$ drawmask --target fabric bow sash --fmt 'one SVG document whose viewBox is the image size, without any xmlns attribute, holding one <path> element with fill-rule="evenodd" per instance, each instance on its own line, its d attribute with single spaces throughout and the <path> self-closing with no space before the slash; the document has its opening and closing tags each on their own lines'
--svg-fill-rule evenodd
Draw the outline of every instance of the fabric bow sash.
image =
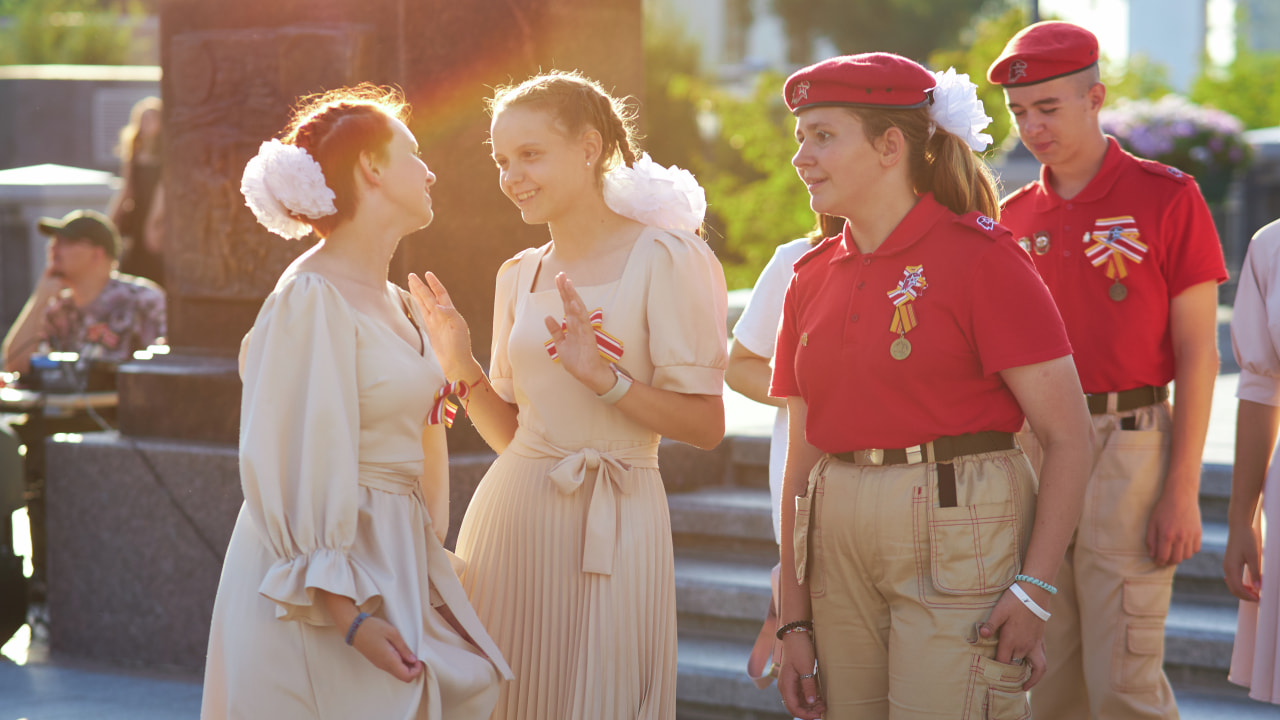
<svg viewBox="0 0 1280 720">
<path fill-rule="evenodd" d="M 624 347 L 622 341 L 605 331 L 603 318 L 604 314 L 602 308 L 597 308 L 589 314 L 589 321 L 594 331 L 599 354 L 610 363 L 618 363 L 623 355 Z M 552 339 L 548 339 L 543 345 L 554 362 L 559 362 L 558 352 Z M 567 329 L 567 323 L 562 321 L 561 325 L 562 329 Z"/>
<path fill-rule="evenodd" d="M 1135 220 L 1130 215 L 1121 217 L 1101 219 L 1096 222 L 1096 229 L 1086 234 L 1085 241 L 1093 243 L 1086 248 L 1086 256 L 1095 267 L 1107 264 L 1105 272 L 1108 278 L 1117 280 L 1124 279 L 1128 273 L 1125 260 L 1138 264 L 1142 262 L 1149 248 L 1141 239 Z"/>
<path fill-rule="evenodd" d="M 455 395 L 464 403 L 468 398 L 471 387 L 464 381 L 460 380 L 452 383 L 446 382 L 435 394 L 432 408 L 427 419 L 427 424 L 442 424 L 447 428 L 451 428 L 455 420 L 459 405 L 450 398 Z"/>
<path fill-rule="evenodd" d="M 583 541 L 582 572 L 612 575 L 614 552 L 617 541 L 617 497 L 628 493 L 627 473 L 634 468 L 657 468 L 657 443 L 607 451 L 588 447 L 573 451 L 557 447 L 531 431 L 521 428 L 509 448 L 521 456 L 561 458 L 549 471 L 549 477 L 562 494 L 571 495 L 579 490 L 594 472 L 595 480 L 588 506 Z"/>
</svg>

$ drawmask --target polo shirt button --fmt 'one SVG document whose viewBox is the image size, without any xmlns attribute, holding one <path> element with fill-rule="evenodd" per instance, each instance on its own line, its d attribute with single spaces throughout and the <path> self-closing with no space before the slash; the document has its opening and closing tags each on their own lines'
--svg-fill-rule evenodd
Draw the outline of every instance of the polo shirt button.
<svg viewBox="0 0 1280 720">
<path fill-rule="evenodd" d="M 863 289 L 865 286 L 865 281 L 859 281 L 857 285 L 857 289 Z"/>
<path fill-rule="evenodd" d="M 857 322 L 859 319 L 859 314 L 854 313 L 851 317 L 851 322 Z"/>
<path fill-rule="evenodd" d="M 870 257 L 864 257 L 863 261 L 864 265 L 868 265 L 872 263 L 872 258 Z"/>
<path fill-rule="evenodd" d="M 1067 203 L 1066 205 L 1066 209 L 1070 210 L 1074 208 L 1074 205 L 1071 203 Z"/>
</svg>

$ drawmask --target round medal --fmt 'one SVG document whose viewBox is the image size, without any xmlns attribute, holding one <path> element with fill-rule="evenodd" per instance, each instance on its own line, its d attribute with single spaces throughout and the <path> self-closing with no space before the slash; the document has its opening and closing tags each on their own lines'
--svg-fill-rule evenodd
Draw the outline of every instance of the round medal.
<svg viewBox="0 0 1280 720">
<path fill-rule="evenodd" d="M 890 347 L 890 354 L 896 360 L 905 360 L 910 354 L 912 349 L 911 342 L 904 337 L 901 336 L 893 341 Z"/>
<path fill-rule="evenodd" d="M 1051 245 L 1050 236 L 1048 232 L 1041 232 L 1034 233 L 1034 250 L 1037 255 L 1044 255 L 1048 253 Z"/>
<path fill-rule="evenodd" d="M 1109 295 L 1112 300 L 1117 302 L 1122 301 L 1127 297 L 1127 289 L 1123 284 L 1117 281 L 1112 285 L 1110 286 Z"/>
</svg>

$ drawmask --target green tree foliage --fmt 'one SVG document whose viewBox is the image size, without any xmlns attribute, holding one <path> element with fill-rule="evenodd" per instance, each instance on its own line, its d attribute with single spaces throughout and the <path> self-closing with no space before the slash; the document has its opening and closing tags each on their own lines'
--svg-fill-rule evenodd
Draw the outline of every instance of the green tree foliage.
<svg viewBox="0 0 1280 720">
<path fill-rule="evenodd" d="M 846 0 L 774 0 L 774 9 L 789 27 L 802 27 L 812 36 L 828 37 L 843 54 L 877 51 L 893 52 L 923 62 L 937 49 L 956 45 L 962 31 L 979 11 L 1009 6 L 1009 0 L 878 0 L 873 2 Z"/>
<path fill-rule="evenodd" d="M 1232 63 L 1222 68 L 1209 68 L 1199 76 L 1192 86 L 1190 97 L 1194 102 L 1218 108 L 1237 116 L 1249 130 L 1280 125 L 1280 53 L 1268 52 L 1253 52 L 1242 47 L 1237 49 L 1237 53 Z"/>
<path fill-rule="evenodd" d="M 809 206 L 809 196 L 790 162 L 795 151 L 794 120 L 782 100 L 780 91 L 784 78 L 776 73 L 764 73 L 758 79 L 754 92 L 744 99 L 724 92 L 714 93 L 710 108 L 719 118 L 721 125 L 719 155 L 727 160 L 723 167 L 735 169 L 707 174 L 702 183 L 725 236 L 726 278 L 730 288 L 750 287 L 779 244 L 800 237 L 814 227 L 815 217 Z"/>
<path fill-rule="evenodd" d="M 138 22 L 145 12 L 139 0 L 122 0 L 106 3 L 95 0 L 0 0 L 0 15 L 8 18 L 10 22 L 0 33 L 0 64 L 123 64 L 128 57 L 132 36 L 131 21 Z"/>
<path fill-rule="evenodd" d="M 998 58 L 1011 37 L 1028 24 L 1028 14 L 1025 8 L 1020 4 L 998 13 L 980 15 L 960 34 L 960 46 L 936 51 L 929 56 L 928 63 L 932 69 L 939 70 L 954 67 L 958 73 L 967 74 L 978 87 L 978 94 L 986 112 L 993 120 L 987 131 L 993 137 L 995 149 L 1002 147 L 1011 132 L 1011 117 L 1006 107 L 1002 87 L 986 82 L 987 69 Z"/>
</svg>

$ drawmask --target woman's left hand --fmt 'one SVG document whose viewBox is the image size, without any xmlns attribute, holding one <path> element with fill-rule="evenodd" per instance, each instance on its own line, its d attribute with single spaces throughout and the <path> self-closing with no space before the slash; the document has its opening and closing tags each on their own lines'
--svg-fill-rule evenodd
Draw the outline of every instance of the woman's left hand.
<svg viewBox="0 0 1280 720">
<path fill-rule="evenodd" d="M 556 284 L 564 309 L 564 325 L 551 316 L 545 317 L 545 323 L 555 347 L 561 365 L 576 379 L 598 395 L 605 393 L 613 387 L 617 379 L 609 363 L 600 355 L 594 329 L 591 324 L 589 311 L 567 276 L 560 272 L 556 277 Z"/>
<path fill-rule="evenodd" d="M 1006 664 L 1031 664 L 1031 675 L 1022 688 L 1029 691 L 1045 675 L 1047 662 L 1043 637 L 1046 623 L 1022 605 L 1021 601 L 1006 589 L 987 619 L 979 628 L 979 633 L 983 639 L 998 638 L 995 661 Z M 1043 608 L 1045 603 L 1037 599 Z"/>
</svg>

